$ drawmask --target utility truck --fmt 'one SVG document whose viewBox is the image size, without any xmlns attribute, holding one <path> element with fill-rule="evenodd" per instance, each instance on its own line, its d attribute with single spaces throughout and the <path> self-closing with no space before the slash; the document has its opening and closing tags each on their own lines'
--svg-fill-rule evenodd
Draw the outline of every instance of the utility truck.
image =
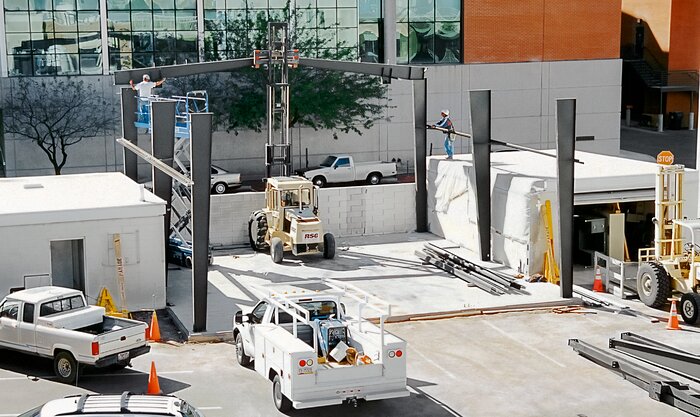
<svg viewBox="0 0 700 417">
<path fill-rule="evenodd" d="M 146 324 L 135 320 L 106 316 L 104 307 L 88 306 L 82 291 L 59 287 L 49 286 L 22 290 L 8 295 L 0 305 L 0 347 L 6 348 L 53 359 L 54 372 L 60 381 L 73 384 L 77 377 L 79 364 L 94 366 L 100 368 L 107 367 L 122 368 L 128 365 L 131 359 L 149 352 L 150 348 L 146 341 Z"/>
<path fill-rule="evenodd" d="M 639 266 L 637 276 L 637 288 L 640 300 L 650 307 L 658 308 L 664 305 L 674 292 L 681 294 L 679 311 L 684 321 L 689 324 L 696 324 L 700 316 L 700 247 L 700 219 L 687 219 L 683 217 L 683 183 L 684 165 L 672 165 L 673 155 L 666 151 L 659 154 L 656 162 L 660 162 L 656 179 L 655 216 L 653 220 L 655 235 L 653 248 L 639 248 Z"/>
<path fill-rule="evenodd" d="M 298 176 L 291 177 L 274 177 L 266 179 L 266 207 L 252 213 L 249 219 L 249 237 L 251 248 L 256 251 L 261 251 L 269 248 L 273 262 L 282 263 L 284 251 L 290 251 L 295 255 L 322 253 L 324 258 L 331 259 L 335 256 L 335 237 L 330 233 L 324 233 L 322 221 L 318 216 L 318 205 L 317 190 L 310 181 Z"/>
<path fill-rule="evenodd" d="M 317 187 L 323 187 L 329 183 L 335 183 L 359 181 L 365 181 L 371 185 L 379 184 L 383 178 L 392 177 L 397 176 L 397 170 L 396 163 L 392 162 L 385 162 L 377 161 L 356 163 L 351 155 L 330 155 L 321 163 L 319 167 L 303 170 L 298 170 L 297 172 L 313 182 Z"/>
<path fill-rule="evenodd" d="M 406 342 L 386 331 L 384 327 L 385 320 L 390 314 L 390 306 L 384 302 L 382 307 L 368 302 L 372 296 L 354 287 L 328 280 L 321 282 L 331 290 L 288 294 L 270 292 L 247 315 L 238 310 L 234 317 L 233 332 L 238 363 L 245 367 L 252 361 L 256 372 L 272 381 L 272 394 L 275 405 L 282 413 L 294 408 L 299 409 L 339 404 L 347 402 L 356 406 L 358 400 L 377 400 L 409 396 L 406 386 Z M 347 316 L 341 300 L 342 295 L 358 303 L 357 316 Z M 364 308 L 373 310 L 379 314 L 379 327 L 364 319 L 361 314 Z M 307 286 L 312 281 L 303 281 Z"/>
</svg>

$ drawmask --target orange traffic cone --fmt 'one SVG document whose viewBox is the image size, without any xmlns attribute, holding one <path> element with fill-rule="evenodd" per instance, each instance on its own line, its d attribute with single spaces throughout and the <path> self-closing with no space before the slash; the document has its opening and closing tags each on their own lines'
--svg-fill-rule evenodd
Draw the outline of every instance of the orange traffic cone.
<svg viewBox="0 0 700 417">
<path fill-rule="evenodd" d="M 676 300 L 672 300 L 671 305 L 670 314 L 667 326 L 668 331 L 669 330 L 681 330 L 679 323 L 676 304 Z"/>
<path fill-rule="evenodd" d="M 152 319 L 150 325 L 148 329 L 148 336 L 149 340 L 156 342 L 160 342 L 161 338 L 156 312 L 154 310 L 152 317 Z"/>
<path fill-rule="evenodd" d="M 147 394 L 152 395 L 159 395 L 163 393 L 160 388 L 155 365 L 152 360 L 151 367 L 148 381 Z"/>
<path fill-rule="evenodd" d="M 594 280 L 593 289 L 594 292 L 605 292 L 603 285 L 601 271 L 600 273 L 600 268 L 601 267 L 597 266 Z"/>
</svg>

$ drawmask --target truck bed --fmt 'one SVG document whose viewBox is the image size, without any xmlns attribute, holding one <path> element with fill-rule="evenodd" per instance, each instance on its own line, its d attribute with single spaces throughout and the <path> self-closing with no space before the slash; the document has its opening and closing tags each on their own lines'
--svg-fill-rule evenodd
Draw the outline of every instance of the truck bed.
<svg viewBox="0 0 700 417">
<path fill-rule="evenodd" d="M 107 316 L 103 316 L 102 322 L 85 327 L 77 329 L 76 330 L 84 333 L 88 333 L 94 335 L 100 335 L 119 330 L 135 327 L 140 325 L 140 322 Z"/>
</svg>

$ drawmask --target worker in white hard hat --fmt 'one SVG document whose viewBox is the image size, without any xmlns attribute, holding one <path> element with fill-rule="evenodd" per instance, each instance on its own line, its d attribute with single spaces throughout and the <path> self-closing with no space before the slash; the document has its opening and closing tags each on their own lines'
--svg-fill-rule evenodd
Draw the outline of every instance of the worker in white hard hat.
<svg viewBox="0 0 700 417">
<path fill-rule="evenodd" d="M 454 129 L 453 125 L 449 117 L 449 110 L 445 109 L 441 111 L 441 119 L 436 124 L 432 125 L 433 128 L 438 127 L 446 129 L 444 141 L 444 147 L 447 155 L 446 159 L 451 160 L 453 157 L 453 145 L 454 139 L 451 135 L 451 133 Z"/>
<path fill-rule="evenodd" d="M 133 80 L 130 80 L 130 85 L 133 90 L 137 91 L 139 107 L 138 114 L 138 121 L 144 122 L 148 122 L 148 99 L 152 94 L 152 89 L 163 84 L 166 78 L 164 78 L 156 82 L 152 82 L 148 74 L 144 74 L 142 78 L 144 80 L 135 85 L 134 86 Z"/>
</svg>

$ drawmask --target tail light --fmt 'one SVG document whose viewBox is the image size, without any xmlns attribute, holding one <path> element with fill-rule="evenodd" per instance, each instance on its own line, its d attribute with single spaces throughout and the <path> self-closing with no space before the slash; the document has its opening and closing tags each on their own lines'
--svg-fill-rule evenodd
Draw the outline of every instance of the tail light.
<svg viewBox="0 0 700 417">
<path fill-rule="evenodd" d="M 399 350 L 394 350 L 388 351 L 388 354 L 389 358 L 395 358 L 393 357 L 400 358 L 404 355 L 403 354 L 402 350 L 398 349 Z"/>
<path fill-rule="evenodd" d="M 99 342 L 97 341 L 93 341 L 91 345 L 91 347 L 92 355 L 95 356 L 99 355 L 100 350 L 99 347 Z"/>
<path fill-rule="evenodd" d="M 301 367 L 309 367 L 313 365 L 314 361 L 311 359 L 307 359 L 305 360 L 303 359 L 298 362 L 300 368 Z"/>
</svg>

